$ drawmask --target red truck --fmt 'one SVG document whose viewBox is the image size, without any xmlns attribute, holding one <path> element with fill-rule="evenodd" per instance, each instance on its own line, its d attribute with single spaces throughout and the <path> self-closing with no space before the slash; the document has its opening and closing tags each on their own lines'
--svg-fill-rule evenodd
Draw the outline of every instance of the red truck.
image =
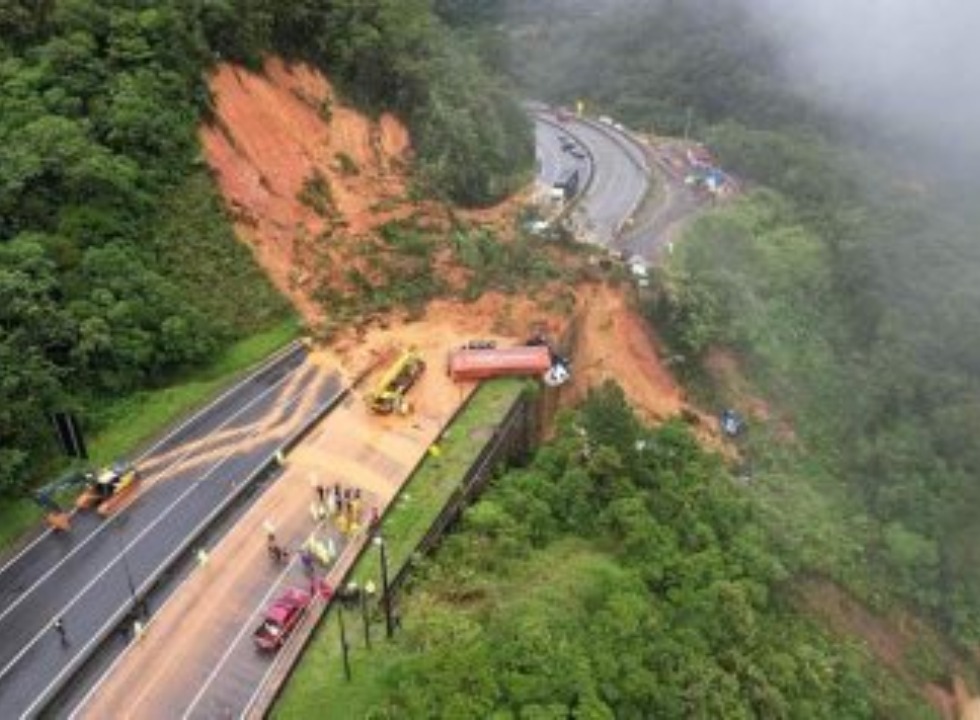
<svg viewBox="0 0 980 720">
<path fill-rule="evenodd" d="M 253 634 L 254 641 L 259 650 L 272 652 L 282 646 L 286 639 L 298 623 L 304 612 L 310 604 L 312 599 L 310 593 L 296 588 L 289 588 L 268 607 L 262 623 Z"/>
<path fill-rule="evenodd" d="M 503 348 L 476 349 L 467 347 L 450 352 L 448 370 L 451 377 L 455 382 L 479 380 L 503 376 L 541 376 L 551 368 L 552 362 L 550 350 L 546 345 Z"/>
</svg>

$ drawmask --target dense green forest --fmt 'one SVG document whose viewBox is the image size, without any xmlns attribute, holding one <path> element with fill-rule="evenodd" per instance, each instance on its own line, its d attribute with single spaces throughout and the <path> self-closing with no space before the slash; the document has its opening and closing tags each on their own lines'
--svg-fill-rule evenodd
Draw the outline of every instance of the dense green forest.
<svg viewBox="0 0 980 720">
<path fill-rule="evenodd" d="M 980 641 L 980 522 L 975 512 L 980 464 L 975 438 L 980 434 L 980 304 L 975 279 L 979 266 L 976 207 L 962 200 L 976 195 L 977 178 L 949 171 L 964 164 L 965 144 L 956 163 L 921 153 L 913 142 L 855 118 L 839 119 L 807 100 L 778 69 L 778 51 L 737 2 L 702 0 L 696 2 L 622 3 L 621 12 L 598 16 L 587 11 L 561 13 L 552 2 L 523 13 L 512 31 L 521 53 L 512 70 L 535 94 L 560 103 L 582 97 L 642 130 L 691 135 L 707 142 L 725 166 L 747 181 L 748 192 L 735 203 L 711 212 L 691 228 L 668 265 L 652 315 L 686 361 L 690 377 L 697 378 L 701 361 L 715 348 L 730 347 L 788 428 L 758 427 L 747 451 L 753 464 L 752 489 L 798 571 L 820 571 L 845 581 L 866 600 L 882 608 L 897 600 L 920 608 L 965 645 Z M 711 400 L 732 401 L 723 388 L 712 389 Z"/>
<path fill-rule="evenodd" d="M 532 158 L 528 122 L 506 90 L 452 34 L 424 0 L 293 0 L 289 2 L 167 0 L 152 4 L 123 0 L 59 0 L 51 2 L 0 1 L 0 331 L 0 492 L 17 493 L 54 453 L 47 413 L 55 409 L 78 409 L 90 428 L 102 401 L 159 384 L 204 361 L 231 341 L 271 325 L 288 310 L 257 269 L 248 251 L 234 240 L 229 222 L 200 155 L 196 130 L 211 108 L 206 73 L 220 59 L 258 65 L 264 52 L 311 60 L 330 72 L 351 99 L 372 108 L 392 108 L 408 119 L 418 152 L 418 183 L 429 193 L 467 203 L 493 202 L 523 178 Z"/>
<path fill-rule="evenodd" d="M 372 670 L 369 688 L 360 665 L 353 686 L 337 685 L 332 703 L 352 717 L 397 718 L 797 718 L 927 717 L 919 702 L 888 683 L 857 648 L 825 636 L 789 604 L 784 586 L 788 574 L 748 499 L 718 457 L 705 453 L 686 427 L 676 422 L 654 430 L 638 423 L 617 385 L 610 383 L 593 392 L 577 411 L 562 418 L 555 439 L 539 449 L 529 465 L 500 476 L 421 571 L 400 606 L 403 627 Z"/>
</svg>

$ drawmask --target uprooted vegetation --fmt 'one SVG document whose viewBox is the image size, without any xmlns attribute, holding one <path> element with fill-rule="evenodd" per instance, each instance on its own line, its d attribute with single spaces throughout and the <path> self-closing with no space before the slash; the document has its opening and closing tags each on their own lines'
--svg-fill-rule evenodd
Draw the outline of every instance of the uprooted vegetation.
<svg viewBox="0 0 980 720">
<path fill-rule="evenodd" d="M 411 198 L 413 150 L 406 128 L 390 114 L 373 121 L 340 100 L 324 76 L 307 65 L 288 65 L 274 58 L 267 60 L 262 76 L 233 66 L 222 66 L 212 79 L 217 122 L 201 130 L 207 157 L 235 218 L 240 237 L 253 247 L 260 264 L 323 338 L 331 337 L 347 323 L 359 324 L 395 311 L 419 318 L 427 302 L 441 296 L 471 303 L 489 290 L 537 294 L 544 305 L 568 303 L 566 289 L 557 281 L 597 275 L 586 264 L 587 253 L 560 248 L 522 233 L 517 219 L 520 197 L 493 209 L 463 211 L 432 201 Z M 330 114 L 325 119 L 322 109 L 329 100 Z"/>
</svg>

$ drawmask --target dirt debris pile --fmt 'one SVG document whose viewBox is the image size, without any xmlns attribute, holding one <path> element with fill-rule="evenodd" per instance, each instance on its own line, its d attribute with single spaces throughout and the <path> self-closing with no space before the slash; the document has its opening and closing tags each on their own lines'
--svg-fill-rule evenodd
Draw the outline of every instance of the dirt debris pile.
<svg viewBox="0 0 980 720">
<path fill-rule="evenodd" d="M 261 265 L 307 318 L 319 317 L 321 311 L 296 284 L 296 245 L 305 238 L 319 238 L 339 227 L 352 236 L 364 233 L 384 223 L 413 212 L 404 202 L 407 186 L 406 173 L 411 151 L 407 129 L 393 116 L 384 113 L 376 122 L 341 104 L 326 77 L 305 64 L 290 65 L 277 58 L 269 58 L 260 75 L 231 64 L 220 64 L 209 83 L 215 98 L 214 121 L 200 130 L 205 156 L 233 216 L 239 236 L 253 248 Z"/>
<path fill-rule="evenodd" d="M 390 345 L 418 347 L 430 357 L 478 336 L 513 345 L 542 330 L 554 339 L 566 333 L 572 318 L 578 318 L 577 343 L 572 350 L 575 384 L 562 392 L 561 403 L 569 406 L 606 378 L 617 380 L 643 418 L 657 423 L 688 410 L 683 394 L 662 361 L 658 343 L 641 316 L 630 305 L 627 292 L 570 269 L 583 258 L 564 255 L 565 277 L 513 295 L 485 292 L 474 301 L 434 300 L 407 318 L 404 310 L 372 313 L 348 321 L 333 301 L 356 292 L 359 281 L 385 287 L 386 279 L 419 272 L 438 276 L 457 296 L 473 274 L 454 259 L 449 241 L 422 260 L 422 268 L 408 266 L 417 259 L 396 257 L 379 237 L 382 227 L 393 221 L 408 221 L 418 228 L 449 236 L 460 227 L 488 228 L 501 243 L 511 241 L 518 213 L 527 199 L 519 195 L 495 208 L 465 211 L 407 199 L 412 146 L 406 128 L 390 114 L 373 121 L 343 104 L 324 75 L 309 66 L 269 58 L 260 74 L 229 64 L 219 65 L 210 82 L 215 99 L 214 121 L 200 129 L 205 156 L 234 219 L 238 236 L 252 247 L 260 264 L 311 325 L 321 327 L 332 322 L 329 347 L 323 351 L 324 362 L 334 362 L 354 374 Z M 538 252 L 561 256 L 554 248 L 540 247 Z M 407 262 L 405 274 L 391 269 Z"/>
</svg>

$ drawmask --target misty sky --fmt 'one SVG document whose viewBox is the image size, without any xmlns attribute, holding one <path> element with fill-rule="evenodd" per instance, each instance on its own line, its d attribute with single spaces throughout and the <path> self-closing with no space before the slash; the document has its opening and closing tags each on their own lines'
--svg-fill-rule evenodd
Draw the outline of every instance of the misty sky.
<svg viewBox="0 0 980 720">
<path fill-rule="evenodd" d="M 802 91 L 847 111 L 861 113 L 951 148 L 961 142 L 980 147 L 980 0 L 743 0 L 783 48 L 787 69 Z"/>
</svg>

